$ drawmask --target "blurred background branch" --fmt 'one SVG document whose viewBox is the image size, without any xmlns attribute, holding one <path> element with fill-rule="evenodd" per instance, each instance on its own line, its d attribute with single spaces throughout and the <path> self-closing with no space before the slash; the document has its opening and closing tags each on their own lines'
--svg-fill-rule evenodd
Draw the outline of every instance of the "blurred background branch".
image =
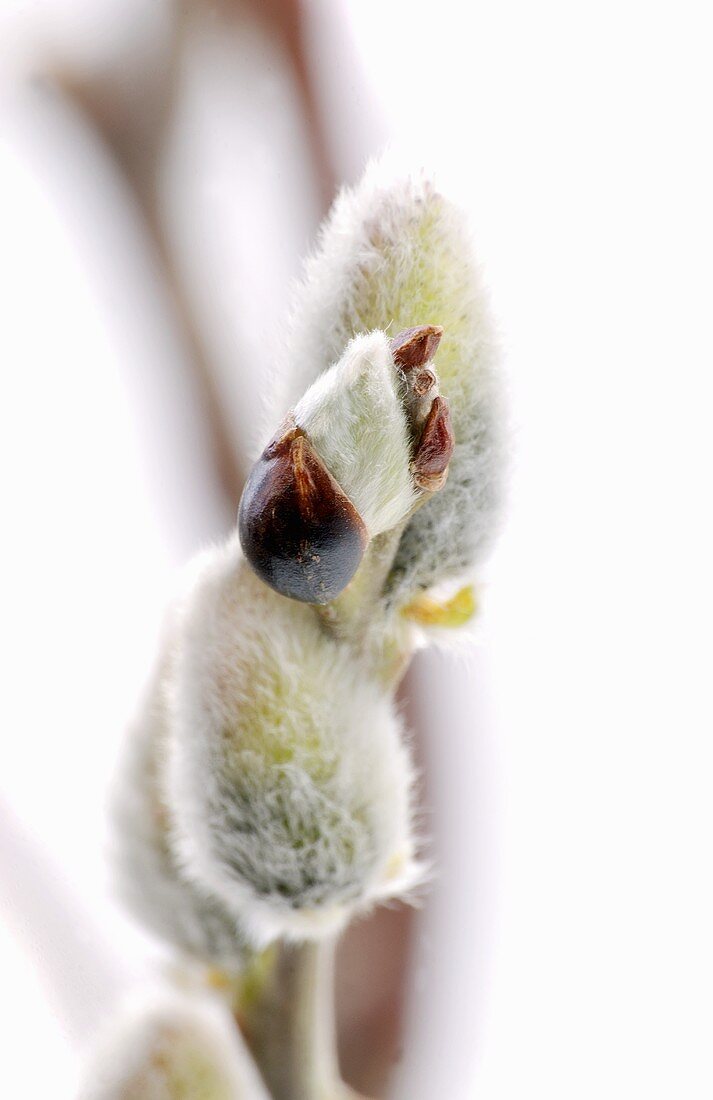
<svg viewBox="0 0 713 1100">
<path fill-rule="evenodd" d="M 212 454 L 218 484 L 232 512 L 237 507 L 245 472 L 240 443 L 232 437 L 229 420 L 224 413 L 220 381 L 190 289 L 185 284 L 164 207 L 162 184 L 166 155 L 177 124 L 185 76 L 193 46 L 205 23 L 220 24 L 219 34 L 239 38 L 249 24 L 258 24 L 261 32 L 272 39 L 293 84 L 298 111 L 302 117 L 320 217 L 325 213 L 335 193 L 337 177 L 330 153 L 306 46 L 305 7 L 301 0 L 271 0 L 267 3 L 244 0 L 178 0 L 167 9 L 164 33 L 138 45 L 131 58 L 120 57 L 100 71 L 85 72 L 58 67 L 52 78 L 90 121 L 110 151 L 140 211 L 172 304 L 174 320 L 201 391 L 202 413 L 209 424 Z M 233 369 L 240 375 L 242 366 L 234 362 Z"/>
<path fill-rule="evenodd" d="M 191 87 L 205 79 L 205 65 L 221 64 L 220 51 L 227 48 L 228 82 L 237 80 L 240 91 L 231 104 L 247 115 L 259 113 L 260 139 L 255 147 L 238 139 L 229 172 L 249 176 L 256 151 L 277 164 L 282 151 L 270 150 L 275 111 L 287 109 L 297 123 L 303 178 L 282 192 L 289 202 L 282 216 L 293 223 L 288 275 L 297 271 L 298 261 L 340 185 L 359 171 L 369 152 L 378 151 L 377 125 L 353 125 L 348 157 L 338 155 L 325 123 L 332 110 L 321 101 L 325 85 L 317 78 L 315 22 L 320 21 L 322 47 L 339 56 L 341 81 L 354 97 L 360 75 L 339 25 L 339 10 L 319 11 L 299 0 L 180 0 L 162 5 L 160 17 L 143 21 L 135 11 L 132 31 L 118 37 L 118 46 L 72 61 L 72 50 L 46 46 L 40 50 L 35 69 L 44 75 L 40 90 L 59 98 L 63 111 L 75 112 L 79 126 L 101 144 L 106 166 L 116 177 L 117 195 L 134 210 L 132 216 L 145 237 L 142 247 L 160 283 L 168 320 L 182 355 L 173 358 L 171 369 L 180 386 L 180 371 L 190 370 L 191 413 L 204 428 L 192 441 L 205 440 L 221 517 L 215 534 L 232 527 L 255 429 L 255 409 L 260 399 L 260 378 L 266 378 L 276 344 L 268 342 L 257 364 L 254 349 L 263 346 L 259 329 L 272 319 L 265 316 L 251 333 L 253 287 L 244 284 L 233 306 L 230 292 L 190 244 L 195 228 L 183 236 L 179 222 L 190 217 L 195 195 L 176 203 L 170 181 L 181 161 L 174 153 L 184 147 L 190 167 L 188 187 L 202 192 L 216 168 L 201 161 L 193 125 L 210 128 L 211 120 L 202 113 L 191 123 Z M 339 950 L 338 1012 L 341 1055 L 348 1080 L 371 1095 L 381 1095 L 397 1053 L 411 913 L 401 906 L 361 922 L 344 937 Z M 221 308 L 244 310 L 227 346 L 214 334 L 215 314 L 205 307 L 205 297 L 218 296 Z M 263 102 L 251 78 L 264 85 L 278 68 L 278 94 Z M 259 245 L 254 236 L 232 242 L 247 257 Z M 284 314 L 284 304 L 276 299 L 272 314 Z M 244 125 L 237 112 L 232 120 L 238 134 Z M 296 204 L 292 192 L 302 187 L 303 199 Z M 285 298 L 286 285 L 269 289 Z M 263 216 L 247 208 L 242 217 Z M 186 435 L 176 438 L 177 445 L 186 447 Z M 173 385 L 167 372 L 163 386 Z"/>
</svg>

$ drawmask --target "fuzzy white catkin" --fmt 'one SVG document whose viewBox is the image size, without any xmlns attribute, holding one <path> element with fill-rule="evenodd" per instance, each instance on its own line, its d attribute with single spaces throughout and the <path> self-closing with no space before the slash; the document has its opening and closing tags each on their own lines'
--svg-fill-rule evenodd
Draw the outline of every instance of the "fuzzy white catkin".
<svg viewBox="0 0 713 1100">
<path fill-rule="evenodd" d="M 84 1071 L 78 1100 L 269 1100 L 267 1092 L 226 1007 L 204 994 L 162 990 L 143 995 L 121 1009 L 99 1038 Z"/>
<path fill-rule="evenodd" d="M 258 946 L 277 938 L 319 938 L 342 926 L 355 910 L 408 889 L 419 876 L 412 839 L 410 797 L 412 770 L 391 696 L 365 675 L 351 647 L 326 633 L 312 607 L 284 598 L 265 586 L 245 563 L 235 536 L 223 548 L 207 553 L 185 607 L 171 687 L 172 735 L 168 793 L 185 873 L 218 897 L 239 919 Z"/>
<path fill-rule="evenodd" d="M 358 186 L 341 192 L 321 232 L 317 248 L 305 265 L 304 277 L 295 295 L 283 362 L 276 376 L 271 416 L 276 421 L 314 379 L 332 363 L 355 334 L 381 328 L 391 335 L 417 324 L 440 324 L 445 331 L 435 359 L 442 394 L 449 400 L 456 443 L 446 487 L 412 517 L 402 538 L 390 581 L 399 602 L 405 602 L 419 589 L 468 573 L 487 552 L 498 522 L 503 465 L 502 418 L 498 384 L 498 356 L 490 314 L 472 250 L 470 229 L 462 211 L 438 191 L 427 177 L 417 174 L 394 179 L 386 165 L 372 164 Z"/>
<path fill-rule="evenodd" d="M 136 907 L 163 934 L 206 955 L 221 955 L 235 927 L 257 948 L 277 938 L 308 939 L 332 934 L 360 910 L 383 898 L 402 896 L 421 878 L 412 822 L 412 765 L 382 661 L 400 663 L 411 642 L 378 633 L 404 629 L 402 617 L 389 613 L 423 589 L 464 576 L 482 556 L 493 534 L 499 503 L 502 460 L 496 350 L 463 215 L 422 176 L 386 181 L 375 167 L 356 188 L 341 194 L 326 224 L 296 300 L 288 343 L 288 367 L 277 390 L 268 439 L 290 409 L 315 452 L 359 511 L 371 537 L 405 525 L 387 584 L 391 608 L 374 606 L 372 619 L 382 623 L 366 641 L 332 629 L 314 608 L 276 593 L 256 576 L 243 557 L 237 535 L 202 557 L 173 624 L 170 657 L 163 666 L 134 755 L 135 825 L 125 825 L 135 871 Z M 404 409 L 404 381 L 394 366 L 387 339 L 403 329 L 426 324 L 441 325 L 445 331 L 434 362 L 441 391 L 450 404 L 456 446 L 445 487 L 429 496 L 412 515 L 416 494 L 410 471 L 414 443 Z M 159 914 L 174 899 L 180 923 Z M 156 791 L 167 817 L 155 817 Z"/>
<path fill-rule="evenodd" d="M 422 874 L 414 852 L 411 816 L 412 769 L 391 694 L 369 670 L 362 652 L 327 630 L 313 607 L 281 596 L 258 579 L 244 559 L 236 533 L 221 547 L 206 552 L 189 570 L 188 583 L 168 622 L 164 652 L 140 718 L 131 735 L 115 804 L 117 862 L 123 891 L 135 913 L 158 934 L 206 961 L 233 968 L 240 965 L 244 937 L 256 948 L 276 938 L 319 938 L 344 925 L 355 910 L 409 889 Z M 338 362 L 310 388 L 293 412 L 313 448 L 354 503 L 373 536 L 402 521 L 414 504 L 415 492 L 410 472 L 412 449 L 402 399 L 403 381 L 395 371 L 386 334 L 376 332 L 353 339 Z"/>
<path fill-rule="evenodd" d="M 136 720 L 129 731 L 111 799 L 112 833 L 112 861 L 119 891 L 128 908 L 149 930 L 184 953 L 206 964 L 232 971 L 241 968 L 246 952 L 246 943 L 235 919 L 218 900 L 207 895 L 182 873 L 172 848 L 171 821 L 163 790 L 163 776 L 170 726 L 165 698 L 173 656 L 172 630 L 167 627 L 162 657 L 146 693 Z"/>
<path fill-rule="evenodd" d="M 296 406 L 294 413 L 296 424 L 304 429 L 319 456 L 355 506 L 372 537 L 397 525 L 413 507 L 417 495 L 410 471 L 411 447 L 402 401 L 403 382 L 394 367 L 387 336 L 381 331 L 352 339 L 338 361 L 317 379 Z"/>
</svg>

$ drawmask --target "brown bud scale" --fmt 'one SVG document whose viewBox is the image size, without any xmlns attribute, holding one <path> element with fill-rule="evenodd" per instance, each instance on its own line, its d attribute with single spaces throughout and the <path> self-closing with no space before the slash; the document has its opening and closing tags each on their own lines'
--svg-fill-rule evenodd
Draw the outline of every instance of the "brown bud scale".
<svg viewBox="0 0 713 1100">
<path fill-rule="evenodd" d="M 432 492 L 442 488 L 447 478 L 448 468 L 455 444 L 451 423 L 450 410 L 447 400 L 440 396 L 435 398 L 425 423 L 412 464 L 414 480 L 419 487 Z"/>
<path fill-rule="evenodd" d="M 282 595 L 308 603 L 323 604 L 335 598 L 351 580 L 362 558 L 368 539 L 366 527 L 354 506 L 320 459 L 304 432 L 288 417 L 252 469 L 240 502 L 238 517 L 239 536 L 246 559 L 259 577 Z"/>
<path fill-rule="evenodd" d="M 395 365 L 405 373 L 423 366 L 434 358 L 443 334 L 443 327 L 435 325 L 421 325 L 404 330 L 390 341 L 391 350 Z"/>
</svg>

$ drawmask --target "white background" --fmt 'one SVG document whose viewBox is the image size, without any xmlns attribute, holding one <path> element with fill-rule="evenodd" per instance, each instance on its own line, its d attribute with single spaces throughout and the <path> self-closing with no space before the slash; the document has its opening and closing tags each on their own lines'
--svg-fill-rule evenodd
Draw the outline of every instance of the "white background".
<svg viewBox="0 0 713 1100">
<path fill-rule="evenodd" d="M 709 10 L 704 3 L 366 3 L 344 6 L 340 33 L 358 60 L 359 82 L 345 88 L 324 2 L 314 5 L 314 57 L 330 115 L 331 141 L 352 174 L 356 127 L 405 148 L 468 205 L 503 337 L 512 416 L 513 472 L 507 524 L 487 572 L 479 648 L 467 657 L 421 656 L 418 701 L 427 730 L 428 790 L 440 877 L 421 920 L 403 1061 L 394 1094 L 401 1100 L 707 1098 L 713 1093 L 711 898 L 711 562 L 713 203 Z M 170 372 L 180 353 L 130 206 L 103 155 L 66 111 L 27 79 L 48 47 L 79 61 L 109 51 L 141 4 L 6 1 L 0 22 L 3 107 L 0 126 L 0 476 L 2 483 L 0 773 L 1 838 L 0 1095 L 72 1097 L 80 1050 L 120 992 L 151 973 L 153 948 L 113 904 L 104 859 L 103 803 L 116 747 L 151 658 L 154 637 L 173 568 L 225 525 L 191 407 L 190 385 Z M 193 250 L 197 290 L 228 365 L 232 341 L 251 368 L 223 379 L 235 424 L 245 426 L 268 361 L 269 335 L 284 310 L 287 285 L 315 227 L 288 90 L 272 69 L 246 63 L 234 80 L 227 47 L 212 43 L 213 63 L 187 89 L 184 128 L 174 151 L 174 207 L 185 214 L 182 247 Z"/>
</svg>

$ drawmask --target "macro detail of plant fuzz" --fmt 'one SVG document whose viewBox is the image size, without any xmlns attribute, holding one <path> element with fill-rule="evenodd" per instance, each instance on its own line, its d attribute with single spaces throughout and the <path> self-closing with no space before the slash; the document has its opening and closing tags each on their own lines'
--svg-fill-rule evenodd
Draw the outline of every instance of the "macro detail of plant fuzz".
<svg viewBox="0 0 713 1100">
<path fill-rule="evenodd" d="M 244 490 L 234 534 L 195 561 L 165 623 L 161 653 L 127 746 L 114 795 L 114 856 L 122 893 L 137 918 L 210 976 L 220 1024 L 182 1002 L 137 1017 L 107 1038 L 102 1063 L 113 1068 L 104 1081 L 94 1064 L 86 1098 L 271 1097 L 275 1100 L 318 1100 L 355 1096 L 339 1079 L 331 1008 L 332 952 L 335 939 L 353 917 L 388 899 L 409 899 L 425 880 L 422 839 L 414 828 L 414 769 L 394 693 L 415 649 L 463 628 L 474 612 L 473 583 L 497 526 L 503 464 L 496 347 L 464 216 L 424 175 L 395 178 L 376 164 L 356 187 L 339 195 L 297 289 L 267 405 L 262 444 Z"/>
</svg>

